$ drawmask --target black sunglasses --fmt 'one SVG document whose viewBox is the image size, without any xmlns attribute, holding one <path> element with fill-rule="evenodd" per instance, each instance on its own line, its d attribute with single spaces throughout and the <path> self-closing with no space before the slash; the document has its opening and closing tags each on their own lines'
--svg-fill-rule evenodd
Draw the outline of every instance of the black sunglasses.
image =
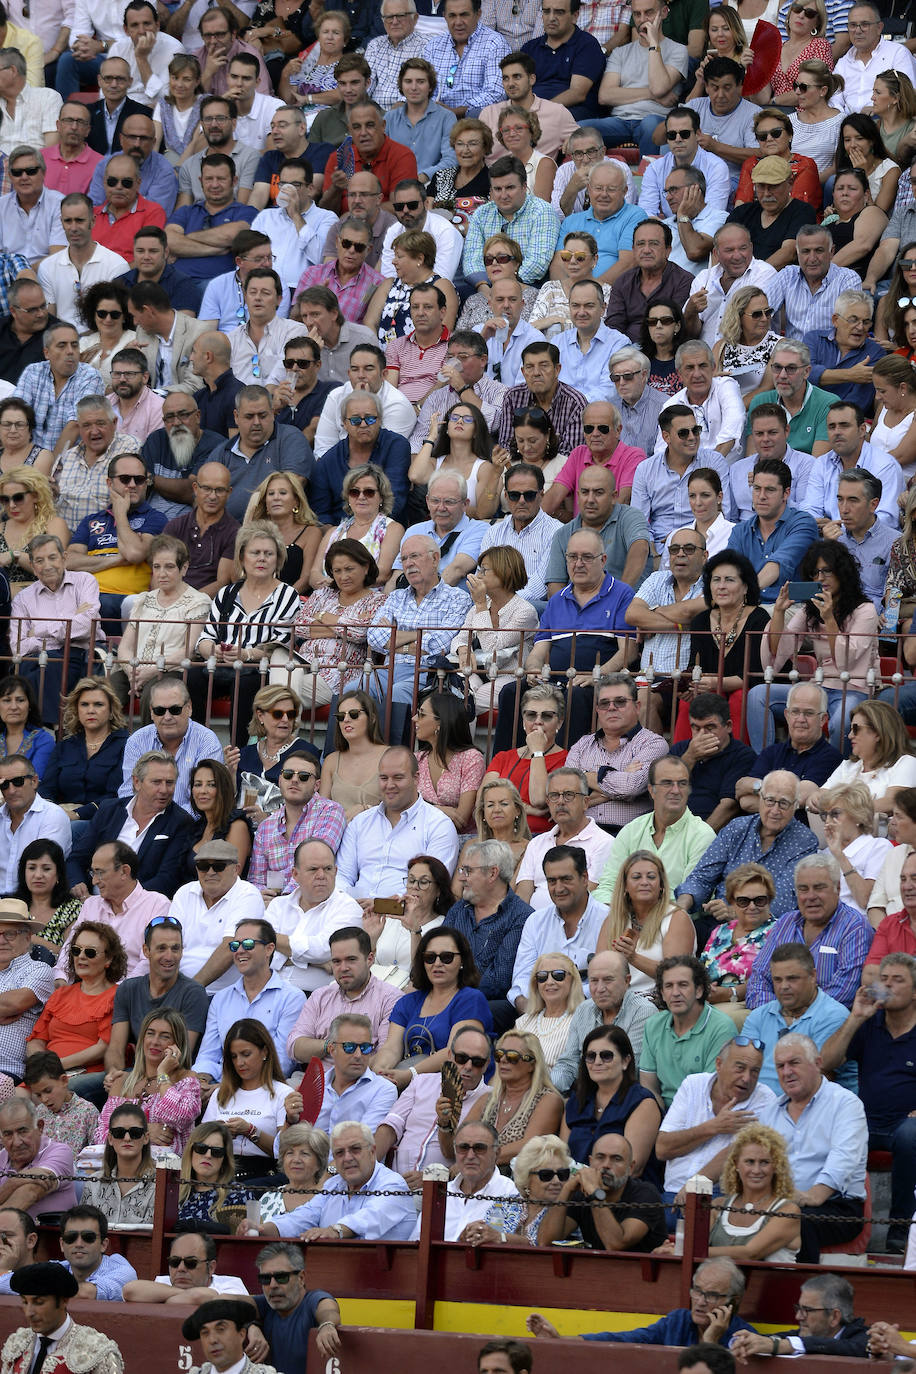
<svg viewBox="0 0 916 1374">
<path fill-rule="evenodd" d="M 4 793 L 11 787 L 21 788 L 28 779 L 34 776 L 33 773 L 28 775 L 16 775 L 10 778 L 0 781 L 0 792 Z"/>
<path fill-rule="evenodd" d="M 561 984 L 568 977 L 568 970 L 560 968 L 556 969 L 538 971 L 535 976 L 538 984 L 545 984 L 550 978 Z"/>
<path fill-rule="evenodd" d="M 176 1269 L 183 1265 L 187 1269 L 192 1272 L 207 1262 L 198 1258 L 179 1256 L 170 1256 L 167 1261 L 169 1269 Z"/>
<path fill-rule="evenodd" d="M 583 433 L 590 434 L 596 431 L 602 434 L 606 435 L 610 433 L 611 427 L 609 424 L 599 423 L 583 423 Z"/>
<path fill-rule="evenodd" d="M 225 1147 L 221 1145 L 210 1145 L 203 1142 L 197 1142 L 192 1145 L 192 1153 L 200 1155 L 209 1155 L 216 1159 L 220 1159 L 225 1158 L 227 1152 Z"/>
<path fill-rule="evenodd" d="M 117 319 L 123 317 L 123 311 L 119 309 L 113 310 L 107 310 L 99 308 L 96 311 L 96 318 L 101 319 Z"/>
<path fill-rule="evenodd" d="M 416 212 L 420 207 L 420 200 L 412 200 L 399 203 L 393 203 L 393 208 L 395 212 L 402 211 L 407 211 Z"/>
<path fill-rule="evenodd" d="M 367 252 L 369 248 L 369 243 L 364 243 L 356 241 L 342 235 L 338 241 L 343 248 L 348 251 Z"/>
<path fill-rule="evenodd" d="M 114 475 L 113 480 L 117 480 L 126 485 L 141 486 L 145 486 L 148 481 L 148 477 L 145 473 L 141 475 L 135 474 L 119 474 Z M 173 713 L 177 713 L 174 707 L 170 708 Z M 183 707 L 177 709 L 180 711 Z"/>
<path fill-rule="evenodd" d="M 150 708 L 152 715 L 158 718 L 161 718 L 168 714 L 176 717 L 181 715 L 188 703 L 184 703 L 180 705 L 154 706 Z"/>
<path fill-rule="evenodd" d="M 505 494 L 507 500 L 514 503 L 520 501 L 527 503 L 534 503 L 540 494 L 538 490 L 509 491 L 507 490 Z"/>
<path fill-rule="evenodd" d="M 208 872 L 213 871 L 217 873 L 221 873 L 225 871 L 230 861 L 224 860 L 197 859 L 195 862 L 195 868 L 200 872 Z"/>
<path fill-rule="evenodd" d="M 438 961 L 445 965 L 451 965 L 459 956 L 456 951 L 433 951 L 424 954 L 424 964 L 428 966 L 432 966 Z"/>
<path fill-rule="evenodd" d="M 538 1178 L 541 1182 L 545 1183 L 549 1182 L 555 1178 L 562 1182 L 568 1181 L 571 1175 L 571 1169 L 567 1167 L 553 1169 L 545 1168 L 532 1171 L 533 1175 Z"/>
<path fill-rule="evenodd" d="M 272 1281 L 282 1286 L 287 1285 L 296 1275 L 299 1271 L 277 1271 L 272 1273 L 266 1273 L 258 1272 L 258 1282 L 261 1287 L 268 1287 Z"/>
<path fill-rule="evenodd" d="M 71 953 L 74 958 L 83 957 L 93 959 L 98 956 L 99 951 L 96 947 L 88 946 L 84 947 L 80 946 L 71 945 Z"/>
<path fill-rule="evenodd" d="M 34 176 L 39 172 L 39 168 L 36 164 L 35 166 L 11 168 L 9 170 L 9 175 L 14 178 L 25 176 Z"/>
<path fill-rule="evenodd" d="M 128 1138 L 133 1141 L 138 1141 L 146 1135 L 148 1130 L 148 1126 L 109 1126 L 109 1135 L 115 1140 L 122 1141 Z"/>
<path fill-rule="evenodd" d="M 66 1244 L 74 1244 L 77 1240 L 81 1240 L 88 1244 L 100 1241 L 100 1236 L 98 1231 L 83 1230 L 77 1231 L 69 1231 L 61 1235 L 62 1242 Z"/>
<path fill-rule="evenodd" d="M 132 188 L 135 184 L 135 179 L 131 177 L 125 177 L 107 176 L 105 180 L 106 186 L 110 188 L 120 187 L 128 189 Z M 17 175 L 14 171 L 10 175 Z"/>
<path fill-rule="evenodd" d="M 471 1055 L 464 1052 L 453 1052 L 453 1058 L 455 1063 L 460 1066 L 465 1066 L 470 1063 L 475 1069 L 484 1069 L 489 1061 L 486 1057 Z"/>
</svg>

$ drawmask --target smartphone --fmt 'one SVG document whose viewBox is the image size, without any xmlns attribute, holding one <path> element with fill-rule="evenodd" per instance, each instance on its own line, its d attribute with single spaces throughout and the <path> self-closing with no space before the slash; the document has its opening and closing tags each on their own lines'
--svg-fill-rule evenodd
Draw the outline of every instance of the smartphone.
<svg viewBox="0 0 916 1374">
<path fill-rule="evenodd" d="M 402 899 L 390 898 L 380 898 L 373 901 L 373 908 L 376 913 L 388 916 L 403 916 L 405 909 L 405 904 Z"/>
<path fill-rule="evenodd" d="M 812 581 L 808 582 L 788 582 L 788 594 L 791 602 L 802 602 L 807 601 L 820 594 L 822 589 L 819 583 Z"/>
</svg>

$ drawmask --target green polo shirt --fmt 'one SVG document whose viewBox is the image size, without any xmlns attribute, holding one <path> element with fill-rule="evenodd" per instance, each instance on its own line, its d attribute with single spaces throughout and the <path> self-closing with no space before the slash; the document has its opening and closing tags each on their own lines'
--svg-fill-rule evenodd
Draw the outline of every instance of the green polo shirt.
<svg viewBox="0 0 916 1374">
<path fill-rule="evenodd" d="M 668 9 L 668 13 L 662 24 L 662 34 L 675 42 L 686 46 L 690 32 L 704 27 L 710 11 L 708 0 L 673 0 Z"/>
<path fill-rule="evenodd" d="M 640 1071 L 656 1073 L 665 1107 L 669 1107 L 679 1086 L 687 1075 L 714 1071 L 716 1058 L 723 1045 L 733 1038 L 736 1032 L 735 1022 L 712 1005 L 708 1005 L 692 1028 L 683 1036 L 676 1035 L 672 1028 L 672 1015 L 668 1012 L 660 1012 L 646 1021 L 643 1046 L 640 1058 Z"/>
<path fill-rule="evenodd" d="M 788 443 L 797 450 L 811 454 L 815 442 L 828 440 L 827 425 L 827 410 L 837 399 L 835 395 L 809 383 L 803 406 L 790 422 L 788 433 Z M 761 394 L 754 399 L 749 409 L 746 434 L 750 435 L 751 421 L 755 407 L 765 402 L 779 403 L 779 398 L 775 389 Z"/>
<path fill-rule="evenodd" d="M 715 839 L 715 833 L 707 823 L 687 810 L 677 822 L 667 828 L 660 847 L 656 846 L 653 837 L 655 822 L 654 811 L 636 818 L 622 827 L 614 841 L 597 887 L 593 895 L 596 901 L 610 903 L 618 873 L 624 861 L 637 850 L 645 850 L 660 855 L 672 890 L 686 878 Z"/>
</svg>

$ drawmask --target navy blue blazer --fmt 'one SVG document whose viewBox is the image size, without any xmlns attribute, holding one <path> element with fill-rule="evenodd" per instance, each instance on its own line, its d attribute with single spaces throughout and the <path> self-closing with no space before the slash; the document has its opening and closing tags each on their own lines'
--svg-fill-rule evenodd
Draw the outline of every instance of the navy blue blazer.
<svg viewBox="0 0 916 1374">
<path fill-rule="evenodd" d="M 187 881 L 186 867 L 187 853 L 192 841 L 192 817 L 173 801 L 148 828 L 137 852 L 139 863 L 138 880 L 145 889 L 159 892 L 172 899 L 179 886 Z M 83 882 L 91 887 L 88 871 L 93 854 L 99 846 L 116 840 L 126 820 L 129 799 L 115 799 L 101 804 L 86 831 L 76 839 L 67 862 L 67 874 L 71 887 Z"/>
<path fill-rule="evenodd" d="M 90 130 L 87 141 L 90 148 L 104 156 L 111 152 L 117 152 L 120 147 L 120 135 L 122 126 L 126 118 L 134 114 L 152 115 L 150 107 L 127 97 L 116 121 L 111 147 L 109 147 L 107 137 L 107 128 L 103 112 L 104 98 L 97 101 L 87 107 L 90 118 Z"/>
<path fill-rule="evenodd" d="M 65 737 L 56 744 L 46 764 L 39 788 L 42 797 L 60 804 L 77 804 L 79 819 L 90 820 L 102 805 L 116 795 L 123 779 L 122 759 L 129 731 L 123 727 L 111 732 L 95 755 L 87 760 L 85 736 L 81 733 Z"/>
</svg>

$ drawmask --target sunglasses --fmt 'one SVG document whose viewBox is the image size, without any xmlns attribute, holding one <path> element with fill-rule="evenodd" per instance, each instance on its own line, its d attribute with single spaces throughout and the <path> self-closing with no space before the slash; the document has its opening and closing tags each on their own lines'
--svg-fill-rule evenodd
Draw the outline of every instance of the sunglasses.
<svg viewBox="0 0 916 1374">
<path fill-rule="evenodd" d="M 203 1142 L 197 1142 L 192 1145 L 192 1153 L 199 1155 L 208 1155 L 216 1159 L 221 1159 L 226 1157 L 227 1152 L 225 1147 L 221 1145 L 210 1145 Z"/>
<path fill-rule="evenodd" d="M 280 776 L 283 780 L 290 781 L 294 779 L 300 782 L 316 781 L 318 775 L 309 771 L 299 770 L 295 770 L 291 768 L 281 770 Z"/>
<path fill-rule="evenodd" d="M 775 139 L 781 137 L 785 132 L 781 125 L 776 127 L 764 129 L 758 129 L 755 134 L 758 141 L 764 141 L 770 139 Z"/>
<path fill-rule="evenodd" d="M 122 474 L 118 473 L 110 480 L 118 480 L 124 485 L 141 487 L 146 485 L 148 481 L 148 477 L 145 473 L 141 475 L 135 474 Z M 126 375 L 142 375 L 138 373 Z M 171 708 L 174 714 L 176 708 Z M 179 712 L 184 707 L 178 708 Z"/>
<path fill-rule="evenodd" d="M 591 1050 L 585 1052 L 584 1057 L 586 1064 L 603 1063 L 608 1063 L 613 1061 L 617 1056 L 617 1051 L 608 1049 L 595 1051 Z"/>
<path fill-rule="evenodd" d="M 99 950 L 94 947 L 71 946 L 71 952 L 74 958 L 83 957 L 93 959 L 98 956 Z"/>
<path fill-rule="evenodd" d="M 740 1035 L 734 1037 L 732 1043 L 741 1048 L 751 1047 L 760 1052 L 764 1052 L 764 1042 L 759 1039 Z"/>
<path fill-rule="evenodd" d="M 813 83 L 794 82 L 793 85 L 793 90 L 797 91 L 806 92 L 813 88 Z"/>
<path fill-rule="evenodd" d="M 628 383 L 641 374 L 638 370 L 625 373 L 610 373 L 610 379 L 616 386 L 621 382 Z"/>
<path fill-rule="evenodd" d="M 236 939 L 228 941 L 228 949 L 233 954 L 241 950 L 245 952 L 252 952 L 257 945 L 262 945 L 266 946 L 268 942 L 262 939 L 251 937 L 247 937 L 243 939 Z"/>
<path fill-rule="evenodd" d="M 702 430 L 698 424 L 694 426 L 681 428 L 675 431 L 676 437 L 682 441 L 691 436 L 701 436 Z"/>
<path fill-rule="evenodd" d="M 147 1133 L 149 1127 L 136 1125 L 134 1126 L 109 1126 L 109 1134 L 114 1140 L 121 1141 L 128 1139 L 135 1141 L 141 1140 Z"/>
<path fill-rule="evenodd" d="M 668 326 L 675 325 L 677 322 L 674 317 L 658 317 L 647 320 L 648 327 Z"/>
<path fill-rule="evenodd" d="M 511 254 L 507 253 L 499 253 L 484 256 L 483 261 L 485 266 L 500 265 L 505 265 L 515 260 Z"/>
<path fill-rule="evenodd" d="M 26 176 L 34 176 L 39 172 L 39 168 L 36 164 L 32 166 L 26 167 L 9 168 L 9 173 L 11 177 L 16 178 Z M 133 184 L 132 181 L 127 184 Z"/>
<path fill-rule="evenodd" d="M 370 428 L 375 426 L 378 422 L 378 416 L 347 416 L 345 421 L 355 427 L 365 426 Z"/>
<path fill-rule="evenodd" d="M 208 872 L 212 871 L 218 873 L 224 872 L 228 865 L 229 861 L 225 860 L 213 860 L 203 859 L 195 861 L 195 866 L 198 872 Z"/>
<path fill-rule="evenodd" d="M 438 951 L 424 953 L 424 964 L 427 966 L 433 966 L 437 961 L 447 966 L 451 965 L 459 956 L 456 951 Z"/>
<path fill-rule="evenodd" d="M 192 1272 L 207 1262 L 198 1258 L 179 1256 L 170 1256 L 167 1261 L 169 1269 L 176 1269 L 182 1265 L 187 1269 Z"/>
<path fill-rule="evenodd" d="M 766 319 L 771 319 L 774 313 L 773 308 L 767 307 L 757 309 L 750 311 L 745 311 L 746 315 L 755 320 Z"/>
<path fill-rule="evenodd" d="M 285 1286 L 294 1278 L 299 1271 L 277 1271 L 272 1273 L 263 1273 L 259 1272 L 257 1275 L 259 1285 L 265 1288 L 269 1286 L 271 1282 L 276 1282 L 278 1285 Z"/>
<path fill-rule="evenodd" d="M 460 1066 L 465 1066 L 470 1063 L 475 1069 L 481 1070 L 486 1067 L 488 1061 L 487 1057 L 471 1055 L 463 1052 L 453 1052 L 453 1058 L 455 1063 Z"/>
<path fill-rule="evenodd" d="M 6 506 L 11 504 L 18 505 L 22 503 L 31 493 L 27 492 L 16 492 L 18 493 L 0 495 L 0 505 Z"/>
<path fill-rule="evenodd" d="M 512 503 L 520 501 L 527 503 L 534 503 L 537 499 L 540 493 L 536 490 L 510 491 L 506 490 L 505 495 L 507 500 Z"/>
<path fill-rule="evenodd" d="M 456 1153 L 471 1154 L 482 1157 L 492 1148 L 490 1144 L 483 1142 L 469 1143 L 471 1142 L 463 1142 L 455 1144 L 455 1149 Z"/>
<path fill-rule="evenodd" d="M 812 21 L 819 18 L 819 13 L 817 9 L 800 4 L 794 4 L 790 7 L 792 12 L 802 14 L 808 19 Z"/>
<path fill-rule="evenodd" d="M 341 1041 L 335 1043 L 347 1054 L 353 1054 L 358 1051 L 362 1055 L 367 1057 L 373 1053 L 376 1045 L 372 1042 Z"/>
<path fill-rule="evenodd" d="M 582 263 L 588 261 L 591 255 L 585 252 L 575 252 L 565 249 L 560 251 L 559 255 L 562 261 L 569 262 Z"/>
<path fill-rule="evenodd" d="M 765 894 L 752 897 L 744 895 L 736 896 L 734 900 L 736 905 L 742 909 L 747 909 L 752 906 L 759 910 L 763 910 L 769 905 L 770 898 Z"/>
<path fill-rule="evenodd" d="M 596 424 L 588 423 L 583 425 L 583 433 L 590 434 L 596 431 L 602 434 L 606 435 L 610 433 L 612 427 L 608 424 L 598 423 Z"/>
<path fill-rule="evenodd" d="M 677 556 L 683 553 L 688 556 L 691 556 L 697 552 L 699 547 L 697 544 L 690 543 L 686 544 L 669 544 L 669 554 L 672 556 Z"/>
<path fill-rule="evenodd" d="M 295 720 L 298 713 L 296 708 L 272 708 L 268 713 L 276 721 L 288 719 Z"/>
<path fill-rule="evenodd" d="M 569 971 L 561 968 L 543 971 L 539 971 L 535 974 L 537 983 L 544 984 L 550 979 L 556 982 L 561 983 L 566 980 Z"/>
<path fill-rule="evenodd" d="M 353 720 L 358 719 L 363 713 L 362 708 L 356 709 L 349 708 L 337 712 L 336 718 L 339 723 L 346 719 Z"/>
<path fill-rule="evenodd" d="M 99 308 L 95 311 L 97 319 L 118 319 L 123 318 L 123 311 L 119 309 L 113 310 L 107 310 Z"/>
<path fill-rule="evenodd" d="M 555 1169 L 544 1168 L 532 1171 L 534 1177 L 536 1177 L 543 1183 L 547 1183 L 551 1181 L 555 1178 L 562 1182 L 568 1181 L 571 1175 L 571 1169 L 567 1167 Z"/>
<path fill-rule="evenodd" d="M 176 717 L 180 716 L 189 703 L 184 703 L 180 705 L 156 706 L 151 707 L 151 714 L 157 718 L 161 718 L 168 714 Z"/>
<path fill-rule="evenodd" d="M 88 1244 L 100 1241 L 100 1236 L 98 1231 L 81 1230 L 82 1231 L 69 1231 L 61 1235 L 62 1242 L 66 1244 L 74 1244 L 77 1240 L 81 1240 Z"/>
<path fill-rule="evenodd" d="M 303 369 L 312 367 L 318 365 L 318 360 L 310 358 L 284 358 L 284 366 L 288 369 Z"/>
<path fill-rule="evenodd" d="M 173 927 L 181 931 L 182 928 L 180 920 L 174 916 L 168 915 L 160 915 L 152 918 L 148 923 L 147 929 L 151 930 L 164 925 Z"/>
<path fill-rule="evenodd" d="M 496 1061 L 500 1063 L 504 1061 L 512 1065 L 516 1065 L 521 1062 L 529 1063 L 533 1063 L 535 1059 L 535 1055 L 528 1053 L 524 1053 L 514 1050 L 509 1050 L 498 1048 L 494 1051 L 494 1057 Z"/>
<path fill-rule="evenodd" d="M 379 495 L 377 487 L 367 488 L 351 488 L 348 494 L 349 497 L 370 499 Z"/>
<path fill-rule="evenodd" d="M 29 775 L 16 775 L 11 778 L 0 781 L 0 792 L 4 793 L 11 787 L 19 788 L 23 786 L 27 780 L 35 775 L 31 774 Z"/>
<path fill-rule="evenodd" d="M 674 141 L 688 141 L 693 135 L 694 131 L 692 129 L 688 130 L 667 130 L 667 139 L 669 142 Z"/>
<path fill-rule="evenodd" d="M 364 242 L 355 241 L 342 235 L 337 242 L 347 251 L 354 251 L 362 253 L 367 252 L 370 245 Z"/>
<path fill-rule="evenodd" d="M 420 200 L 412 200 L 399 203 L 393 203 L 393 208 L 396 213 L 399 211 L 405 211 L 416 212 L 420 207 Z"/>
<path fill-rule="evenodd" d="M 916 259 L 901 259 L 899 266 L 901 270 L 907 271 L 916 269 Z"/>
<path fill-rule="evenodd" d="M 107 176 L 105 180 L 106 186 L 110 188 L 121 187 L 127 189 L 132 188 L 135 184 L 134 178 L 130 177 L 125 177 Z M 15 171 L 10 175 L 16 175 Z M 37 171 L 37 168 L 32 170 Z"/>
</svg>

